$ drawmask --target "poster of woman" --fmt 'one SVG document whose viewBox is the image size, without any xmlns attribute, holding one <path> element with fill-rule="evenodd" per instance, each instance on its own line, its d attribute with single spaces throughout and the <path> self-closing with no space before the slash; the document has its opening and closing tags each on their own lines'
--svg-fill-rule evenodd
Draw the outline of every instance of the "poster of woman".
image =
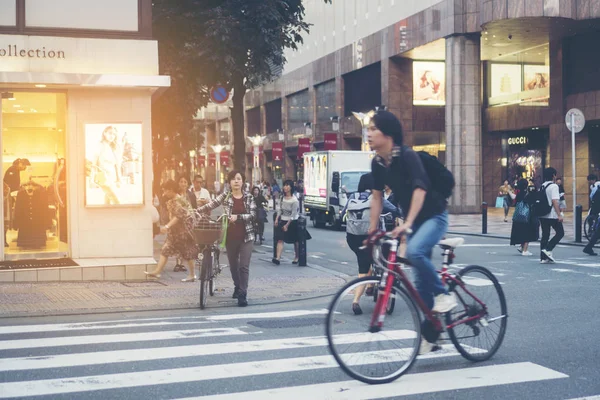
<svg viewBox="0 0 600 400">
<path fill-rule="evenodd" d="M 413 64 L 413 105 L 445 105 L 445 62 L 423 61 L 415 61 Z"/>
<path fill-rule="evenodd" d="M 85 170 L 86 206 L 98 207 L 143 205 L 142 148 L 142 124 L 111 124 L 85 124 Z"/>
</svg>

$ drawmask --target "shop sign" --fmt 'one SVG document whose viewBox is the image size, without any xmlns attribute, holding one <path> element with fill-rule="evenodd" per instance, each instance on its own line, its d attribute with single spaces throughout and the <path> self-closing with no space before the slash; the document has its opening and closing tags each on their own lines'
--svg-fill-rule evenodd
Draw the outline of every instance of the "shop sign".
<svg viewBox="0 0 600 400">
<path fill-rule="evenodd" d="M 523 145 L 528 143 L 528 138 L 525 136 L 521 136 L 519 137 L 514 137 L 508 138 L 508 144 L 511 145 Z"/>
<path fill-rule="evenodd" d="M 230 162 L 230 152 L 228 151 L 222 151 L 220 154 L 220 162 L 221 166 L 229 166 Z"/>
<path fill-rule="evenodd" d="M 299 139 L 298 140 L 298 150 L 297 157 L 300 161 L 301 160 L 305 152 L 310 152 L 310 139 L 308 138 L 301 138 Z"/>
<path fill-rule="evenodd" d="M 338 137 L 337 133 L 327 133 L 325 134 L 324 135 L 324 150 L 326 151 L 333 150 L 337 150 L 337 137 Z"/>
<path fill-rule="evenodd" d="M 284 144 L 283 142 L 275 142 L 273 143 L 272 144 L 272 156 L 273 162 L 277 162 L 279 163 L 283 162 Z"/>
<path fill-rule="evenodd" d="M 209 153 L 208 157 L 208 161 L 209 167 L 215 167 L 216 165 L 216 154 L 214 153 Z"/>
<path fill-rule="evenodd" d="M 61 50 L 52 50 L 45 47 L 33 49 L 29 48 L 22 48 L 15 44 L 10 44 L 5 47 L 0 47 L 0 57 L 11 57 L 30 58 L 47 59 L 65 59 L 65 52 Z"/>
</svg>

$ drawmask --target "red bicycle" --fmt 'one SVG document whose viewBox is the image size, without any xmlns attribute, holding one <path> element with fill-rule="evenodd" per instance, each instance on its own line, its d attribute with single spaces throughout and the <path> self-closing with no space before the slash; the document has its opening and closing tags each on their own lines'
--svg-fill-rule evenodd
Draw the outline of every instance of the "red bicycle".
<svg viewBox="0 0 600 400">
<path fill-rule="evenodd" d="M 438 271 L 449 292 L 456 296 L 458 306 L 451 311 L 442 315 L 433 313 L 425 304 L 409 278 L 404 266 L 410 266 L 409 261 L 398 255 L 399 242 L 384 232 L 376 232 L 368 238 L 368 246 L 372 248 L 375 268 L 381 269 L 380 276 L 370 276 L 356 279 L 346 284 L 335 296 L 330 306 L 326 323 L 326 333 L 330 351 L 342 369 L 350 376 L 365 383 L 374 384 L 388 383 L 398 378 L 408 371 L 418 356 L 421 343 L 422 334 L 431 342 L 450 340 L 458 352 L 467 359 L 473 361 L 484 361 L 492 357 L 501 346 L 507 326 L 507 305 L 501 285 L 493 274 L 486 268 L 474 265 L 465 267 L 454 274 L 448 271 L 455 257 L 454 250 L 465 242 L 463 238 L 454 238 L 441 241 L 439 245 L 443 250 L 443 261 L 442 270 Z M 355 290 L 374 285 L 377 295 L 376 302 L 364 301 L 362 315 L 353 315 L 352 304 Z M 395 306 L 390 313 L 388 305 L 393 298 Z M 440 336 L 445 330 L 449 338 Z M 419 309 L 425 319 L 422 324 Z"/>
</svg>

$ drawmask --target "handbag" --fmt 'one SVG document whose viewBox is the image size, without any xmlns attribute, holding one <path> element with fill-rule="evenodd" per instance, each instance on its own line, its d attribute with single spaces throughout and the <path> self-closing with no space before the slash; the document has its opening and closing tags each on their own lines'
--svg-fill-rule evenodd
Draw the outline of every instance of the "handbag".
<svg viewBox="0 0 600 400">
<path fill-rule="evenodd" d="M 498 196 L 496 199 L 495 207 L 498 208 L 503 208 L 505 199 L 506 198 L 502 196 Z"/>
<path fill-rule="evenodd" d="M 513 222 L 522 223 L 529 223 L 530 219 L 530 208 L 528 204 L 523 201 L 521 201 L 516 204 L 514 213 L 513 214 L 513 219 L 512 217 Z"/>
</svg>

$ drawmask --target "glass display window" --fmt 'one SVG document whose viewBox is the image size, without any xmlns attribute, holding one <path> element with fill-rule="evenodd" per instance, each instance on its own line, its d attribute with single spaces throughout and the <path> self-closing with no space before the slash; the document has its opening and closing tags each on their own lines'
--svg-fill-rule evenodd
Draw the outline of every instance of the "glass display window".
<svg viewBox="0 0 600 400">
<path fill-rule="evenodd" d="M 13 260 L 37 258 L 56 258 L 68 256 L 67 185 L 66 131 L 66 94 L 60 93 L 18 92 L 20 93 L 2 93 L 2 104 L 1 123 L 3 190 L 2 208 L 4 217 L 3 221 L 5 238 L 4 255 L 5 260 Z"/>
<path fill-rule="evenodd" d="M 445 62 L 433 61 L 413 61 L 413 105 L 423 105 L 438 106 L 445 105 Z"/>
</svg>

